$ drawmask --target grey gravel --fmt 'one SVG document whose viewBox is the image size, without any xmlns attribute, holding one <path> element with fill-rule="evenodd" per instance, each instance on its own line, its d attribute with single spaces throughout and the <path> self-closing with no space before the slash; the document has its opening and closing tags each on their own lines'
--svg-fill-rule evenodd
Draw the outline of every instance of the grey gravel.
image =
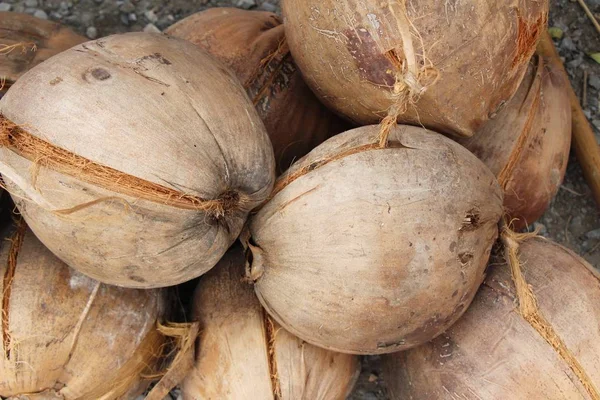
<svg viewBox="0 0 600 400">
<path fill-rule="evenodd" d="M 143 32 L 150 33 L 158 33 L 162 32 L 154 25 L 155 24 L 149 23 L 143 28 Z"/>
<path fill-rule="evenodd" d="M 560 44 L 560 46 L 570 51 L 577 51 L 577 48 L 575 44 L 571 38 L 567 36 L 565 36 L 562 40 Z"/>
<path fill-rule="evenodd" d="M 38 7 L 38 1 L 36 0 L 25 0 L 24 5 L 27 7 L 34 8 Z"/>
<path fill-rule="evenodd" d="M 250 9 L 256 6 L 256 2 L 253 0 L 239 0 L 236 4 L 237 7 L 245 9 Z"/>
<path fill-rule="evenodd" d="M 2 2 L 1 4 L 0 2 L 0 12 L 6 12 L 11 11 L 12 7 L 12 5 L 11 4 Z"/>
<path fill-rule="evenodd" d="M 153 10 L 147 10 L 149 11 L 145 11 L 144 14 L 145 18 L 150 22 L 155 23 L 158 21 L 158 17 L 156 15 Z"/>
<path fill-rule="evenodd" d="M 91 39 L 96 39 L 98 36 L 98 32 L 96 27 L 92 26 L 91 26 L 86 29 L 86 36 Z"/>
<path fill-rule="evenodd" d="M 48 19 L 48 16 L 46 12 L 42 10 L 38 9 L 33 14 L 34 17 L 46 20 Z"/>
<path fill-rule="evenodd" d="M 594 88 L 596 89 L 600 89 L 600 77 L 596 75 L 590 75 L 588 78 L 588 84 Z"/>
</svg>

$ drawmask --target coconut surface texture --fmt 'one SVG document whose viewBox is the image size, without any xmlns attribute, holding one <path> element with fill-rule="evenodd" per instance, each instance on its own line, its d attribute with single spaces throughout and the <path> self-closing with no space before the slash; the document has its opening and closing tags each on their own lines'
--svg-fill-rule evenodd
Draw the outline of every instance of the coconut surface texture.
<svg viewBox="0 0 600 400">
<path fill-rule="evenodd" d="M 201 322 L 202 330 L 197 346 L 197 359 L 194 368 L 183 384 L 183 400 L 214 399 L 243 400 L 247 399 L 316 400 L 344 400 L 352 389 L 359 373 L 359 364 L 356 356 L 328 351 L 309 344 L 288 333 L 269 317 L 261 306 L 250 285 L 244 281 L 245 256 L 240 244 L 233 246 L 214 269 L 202 277 L 195 294 L 194 307 L 194 316 Z"/>
<path fill-rule="evenodd" d="M 285 37 L 284 28 L 279 17 L 271 12 L 248 11 L 232 8 L 213 8 L 190 16 L 168 28 L 165 32 L 171 35 L 185 39 L 205 49 L 216 58 L 231 68 L 242 82 L 265 125 L 273 145 L 279 173 L 285 171 L 292 163 L 306 154 L 328 138 L 349 128 L 350 124 L 335 115 L 322 105 L 305 83 L 291 56 Z"/>
<path fill-rule="evenodd" d="M 78 35 L 69 29 L 57 23 L 40 19 L 23 13 L 0 12 L 0 77 L 5 80 L 0 92 L 0 98 L 22 74 L 31 68 L 52 56 L 75 45 L 85 42 L 86 38 Z"/>
<path fill-rule="evenodd" d="M 497 224 L 502 214 L 502 194 L 493 174 L 468 150 L 446 137 L 417 127 L 399 126 L 391 128 L 387 149 L 379 148 L 379 126 L 366 126 L 335 136 L 315 149 L 278 179 L 271 200 L 249 220 L 251 238 L 247 241 L 252 253 L 248 274 L 255 282 L 255 291 L 266 310 L 288 331 L 317 346 L 347 353 L 372 354 L 403 350 L 423 343 L 442 333 L 465 311 L 482 281 L 492 244 L 497 236 Z"/>
<path fill-rule="evenodd" d="M 0 242 L 0 276 L 0 290 L 2 294 L 0 374 L 0 397 L 24 400 L 73 399 L 129 399 L 142 392 L 149 382 L 142 379 L 141 374 L 155 373 L 164 340 L 155 327 L 164 312 L 164 298 L 162 290 L 148 290 L 124 289 L 99 283 L 69 268 L 41 244 L 22 222 L 14 232 L 1 236 L 7 239 Z"/>
<path fill-rule="evenodd" d="M 123 286 L 145 288 L 170 286 L 192 279 L 212 268 L 238 236 L 250 210 L 267 197 L 273 185 L 275 168 L 273 150 L 263 124 L 237 79 L 201 49 L 183 40 L 160 34 L 131 33 L 113 36 L 82 44 L 53 57 L 24 75 L 0 101 L 2 136 L 0 152 L 0 171 L 20 211 L 41 241 L 70 266 L 102 282 Z"/>
<path fill-rule="evenodd" d="M 539 316 L 532 324 L 519 311 L 519 300 L 511 275 L 511 269 L 504 263 L 490 265 L 488 276 L 468 311 L 449 331 L 427 344 L 407 352 L 384 356 L 384 377 L 393 399 L 438 399 L 451 397 L 469 399 L 546 399 L 550 400 L 569 399 L 600 399 L 600 276 L 588 263 L 571 251 L 552 242 L 539 238 L 528 240 L 520 245 L 521 268 L 525 278 L 537 300 L 538 311 L 546 321 L 539 325 Z M 577 375 L 573 368 L 582 371 Z"/>
<path fill-rule="evenodd" d="M 449 1 L 431 0 L 391 0 L 387 1 L 365 0 L 285 0 L 282 4 L 288 42 L 293 55 L 308 84 L 325 104 L 359 124 L 377 123 L 389 113 L 398 117 L 398 122 L 424 126 L 444 133 L 469 137 L 515 93 L 535 50 L 539 35 L 547 24 L 548 0 Z"/>
<path fill-rule="evenodd" d="M 474 137 L 459 141 L 482 160 L 497 177 L 500 184 L 504 191 L 504 202 L 505 210 L 513 221 L 513 229 L 519 230 L 536 221 L 545 211 L 561 185 L 567 166 L 571 141 L 571 110 L 567 89 L 569 84 L 555 65 L 542 58 L 536 56 L 530 64 L 527 74 L 515 96 L 498 115 L 491 120 Z"/>
</svg>

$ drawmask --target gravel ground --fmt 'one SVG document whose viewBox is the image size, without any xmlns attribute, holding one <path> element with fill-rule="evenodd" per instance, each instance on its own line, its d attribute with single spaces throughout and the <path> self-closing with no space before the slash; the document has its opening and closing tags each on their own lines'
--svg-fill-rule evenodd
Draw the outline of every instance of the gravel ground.
<svg viewBox="0 0 600 400">
<path fill-rule="evenodd" d="M 228 6 L 277 12 L 279 8 L 279 0 L 128 0 L 121 1 L 107 0 L 74 0 L 70 1 L 48 0 L 34 0 L 14 1 L 6 0 L 0 3 L 0 11 L 25 12 L 41 18 L 64 22 L 78 32 L 92 39 L 110 34 L 131 31 L 159 31 L 186 16 L 209 7 Z M 534 227 L 541 229 L 541 234 L 571 248 L 583 256 L 596 267 L 600 269 L 600 214 L 582 177 L 581 168 L 572 155 L 563 186 L 546 213 Z M 587 98 L 584 109 L 595 130 L 600 144 L 600 116 L 598 112 L 600 89 L 600 65 L 587 54 L 600 52 L 600 37 L 578 3 L 573 0 L 551 0 L 551 11 L 550 26 L 560 28 L 564 34 L 556 43 L 564 60 L 574 87 L 581 98 L 586 73 Z M 363 357 L 363 372 L 350 400 L 386 400 L 384 381 L 380 377 L 379 357 Z M 590 7 L 600 18 L 600 0 L 587 0 Z M 178 398 L 179 393 L 174 391 L 173 400 Z"/>
</svg>

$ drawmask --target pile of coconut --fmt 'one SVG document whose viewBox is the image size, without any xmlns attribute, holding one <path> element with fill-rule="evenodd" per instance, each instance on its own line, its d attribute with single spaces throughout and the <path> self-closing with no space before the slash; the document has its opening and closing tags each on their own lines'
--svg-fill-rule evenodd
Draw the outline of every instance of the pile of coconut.
<svg viewBox="0 0 600 400">
<path fill-rule="evenodd" d="M 144 392 L 149 400 L 162 399 L 174 385 L 181 385 L 183 399 L 345 400 L 360 373 L 360 355 L 382 355 L 391 399 L 600 399 L 600 275 L 578 255 L 529 231 L 557 193 L 567 166 L 571 137 L 570 85 L 559 63 L 536 54 L 536 46 L 547 25 L 548 0 L 449 1 L 427 0 L 374 1 L 283 0 L 283 17 L 271 13 L 224 8 L 209 9 L 178 22 L 163 33 L 128 33 L 87 41 L 58 24 L 12 13 L 0 13 L 0 70 L 3 96 L 0 102 L 0 171 L 5 198 L 1 246 L 0 397 L 11 399 L 131 399 Z"/>
</svg>

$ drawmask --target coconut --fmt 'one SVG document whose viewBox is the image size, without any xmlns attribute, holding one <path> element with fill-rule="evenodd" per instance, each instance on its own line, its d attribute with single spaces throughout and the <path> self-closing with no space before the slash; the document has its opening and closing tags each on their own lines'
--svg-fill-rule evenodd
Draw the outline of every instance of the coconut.
<svg viewBox="0 0 600 400">
<path fill-rule="evenodd" d="M 360 124 L 375 123 L 388 115 L 399 122 L 425 126 L 443 133 L 470 136 L 515 93 L 533 54 L 540 34 L 547 24 L 548 0 L 450 1 L 431 0 L 387 1 L 287 0 L 282 4 L 288 41 L 292 53 L 308 84 L 326 105 Z"/>
<path fill-rule="evenodd" d="M 319 102 L 304 81 L 289 52 L 280 18 L 271 12 L 249 11 L 232 8 L 212 8 L 188 17 L 168 28 L 165 33 L 188 40 L 206 50 L 233 70 L 246 89 L 265 125 L 273 145 L 279 173 L 285 171 L 291 164 L 328 138 L 345 130 L 350 125 L 330 112 Z"/>
<path fill-rule="evenodd" d="M 248 283 L 243 281 L 245 260 L 242 246 L 236 245 L 231 249 L 214 269 L 202 277 L 194 297 L 193 313 L 203 328 L 197 346 L 197 356 L 194 368 L 183 383 L 183 399 L 270 399 L 293 400 L 299 399 L 324 400 L 345 399 L 350 392 L 358 376 L 359 364 L 356 356 L 331 352 L 308 344 L 285 331 L 265 313 Z"/>
<path fill-rule="evenodd" d="M 502 262 L 490 265 L 487 278 L 470 308 L 458 322 L 443 335 L 425 345 L 403 353 L 384 356 L 384 378 L 390 390 L 392 399 L 438 399 L 445 398 L 486 399 L 600 399 L 600 332 L 597 325 L 600 318 L 600 276 L 587 262 L 566 248 L 542 238 L 533 238 L 521 243 L 519 253 L 520 263 L 515 286 L 509 266 Z"/>
<path fill-rule="evenodd" d="M 308 342 L 324 348 L 347 353 L 368 354 L 393 352 L 419 345 L 442 333 L 465 311 L 481 282 L 492 244 L 497 236 L 497 224 L 502 214 L 502 194 L 494 176 L 472 153 L 446 137 L 418 127 L 404 126 L 390 127 L 387 147 L 379 147 L 379 126 L 366 126 L 337 135 L 316 148 L 278 179 L 272 197 L 249 221 L 249 238 L 245 238 L 251 250 L 248 275 L 255 283 L 255 290 L 263 306 L 286 330 Z"/>
<path fill-rule="evenodd" d="M 0 373 L 0 397 L 12 399 L 44 400 L 51 399 L 129 399 L 142 392 L 149 382 L 143 375 L 156 372 L 165 340 L 157 329 L 157 322 L 164 313 L 164 293 L 160 290 L 148 290 L 126 289 L 104 285 L 70 269 L 41 244 L 22 221 L 11 234 L 9 239 L 0 241 L 0 274 L 4 277 L 0 282 L 0 293 L 2 293 Z"/>
<path fill-rule="evenodd" d="M 202 50 L 188 42 L 160 34 L 130 33 L 108 37 L 74 47 L 51 58 L 23 75 L 0 102 L 1 122 L 0 170 L 15 201 L 31 228 L 45 245 L 70 266 L 102 282 L 129 287 L 147 288 L 174 285 L 194 278 L 212 268 L 238 236 L 250 210 L 267 197 L 274 181 L 274 152 L 261 121 L 243 88 L 234 76 Z"/>
<path fill-rule="evenodd" d="M 530 64 L 527 74 L 515 96 L 498 115 L 490 120 L 474 137 L 459 141 L 482 160 L 497 177 L 500 184 L 504 191 L 504 201 L 505 209 L 513 221 L 514 229 L 521 229 L 540 218 L 557 192 L 562 182 L 567 167 L 571 140 L 571 110 L 567 89 L 569 84 L 554 64 L 548 62 L 543 58 L 535 57 Z"/>
<path fill-rule="evenodd" d="M 8 89 L 24 72 L 52 56 L 71 47 L 86 41 L 87 39 L 76 34 L 66 27 L 54 22 L 40 19 L 26 14 L 7 12 L 0 12 L 0 76 L 4 81 L 0 89 L 0 98 Z"/>
</svg>

